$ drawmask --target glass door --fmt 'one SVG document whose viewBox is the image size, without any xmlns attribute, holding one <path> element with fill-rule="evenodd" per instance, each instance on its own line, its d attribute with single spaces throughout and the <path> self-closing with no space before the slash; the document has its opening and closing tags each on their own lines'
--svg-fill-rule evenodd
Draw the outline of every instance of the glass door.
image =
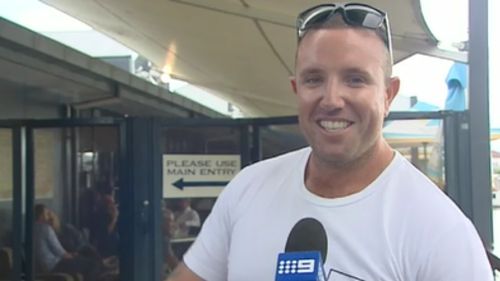
<svg viewBox="0 0 500 281">
<path fill-rule="evenodd" d="M 119 181 L 120 156 L 119 127 L 113 124 L 59 124 L 55 122 L 41 125 L 33 124 L 27 128 L 28 141 L 27 166 L 27 211 L 29 215 L 27 221 L 27 253 L 31 253 L 31 265 L 28 270 L 36 280 L 42 276 L 64 274 L 76 280 L 81 277 L 85 280 L 120 280 L 119 251 L 120 236 L 118 227 L 120 186 Z"/>
<path fill-rule="evenodd" d="M 21 257 L 22 247 L 21 234 L 23 230 L 22 224 L 18 223 L 22 218 L 22 211 L 21 200 L 23 185 L 21 180 L 22 170 L 22 148 L 23 130 L 13 122 L 5 122 L 0 122 L 0 280 L 21 280 Z"/>
</svg>

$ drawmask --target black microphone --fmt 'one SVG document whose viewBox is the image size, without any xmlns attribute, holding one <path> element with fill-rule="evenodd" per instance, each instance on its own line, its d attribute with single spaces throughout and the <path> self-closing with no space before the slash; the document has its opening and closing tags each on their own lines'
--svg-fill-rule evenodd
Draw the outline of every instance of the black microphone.
<svg viewBox="0 0 500 281">
<path fill-rule="evenodd" d="M 313 218 L 303 218 L 296 223 L 292 229 L 287 240 L 284 253 L 279 254 L 278 259 L 275 281 L 322 281 L 326 279 L 323 270 L 323 262 L 326 258 L 328 245 L 326 232 L 322 224 L 317 220 Z"/>
<path fill-rule="evenodd" d="M 322 224 L 317 220 L 313 218 L 303 218 L 296 223 L 292 229 L 287 240 L 285 248 L 285 252 L 294 252 L 313 251 L 317 251 L 321 253 L 321 257 L 324 262 L 327 255 L 328 242 L 326 232 Z"/>
<path fill-rule="evenodd" d="M 324 227 L 318 220 L 309 217 L 299 220 L 293 227 L 288 237 L 285 248 L 285 252 L 278 255 L 277 268 L 275 277 L 275 281 L 328 281 L 333 273 L 348 277 L 352 280 L 365 281 L 360 278 L 333 268 L 329 269 L 328 274 L 324 273 L 323 264 L 326 259 L 328 246 L 328 238 Z"/>
</svg>

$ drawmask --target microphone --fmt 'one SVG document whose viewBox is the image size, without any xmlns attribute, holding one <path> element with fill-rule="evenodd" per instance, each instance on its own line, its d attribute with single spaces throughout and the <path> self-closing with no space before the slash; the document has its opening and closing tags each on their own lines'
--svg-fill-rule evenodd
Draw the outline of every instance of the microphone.
<svg viewBox="0 0 500 281">
<path fill-rule="evenodd" d="M 322 224 L 317 220 L 313 218 L 303 218 L 296 223 L 289 234 L 285 248 L 285 252 L 278 255 L 277 266 L 275 281 L 328 281 L 333 274 L 341 275 L 347 277 L 351 280 L 366 281 L 363 279 L 331 267 L 326 275 L 323 267 L 323 263 L 326 259 L 328 246 L 327 234 Z"/>
<path fill-rule="evenodd" d="M 323 262 L 326 258 L 328 245 L 326 232 L 322 224 L 317 220 L 313 218 L 303 218 L 296 223 L 292 229 L 287 240 L 284 253 L 280 253 L 278 257 L 275 281 L 322 281 L 326 280 L 323 270 Z"/>
<path fill-rule="evenodd" d="M 328 245 L 328 243 L 326 232 L 322 224 L 317 220 L 313 218 L 303 218 L 296 223 L 292 229 L 287 240 L 285 248 L 285 252 L 294 252 L 315 251 L 320 252 L 323 262 L 326 258 Z"/>
</svg>

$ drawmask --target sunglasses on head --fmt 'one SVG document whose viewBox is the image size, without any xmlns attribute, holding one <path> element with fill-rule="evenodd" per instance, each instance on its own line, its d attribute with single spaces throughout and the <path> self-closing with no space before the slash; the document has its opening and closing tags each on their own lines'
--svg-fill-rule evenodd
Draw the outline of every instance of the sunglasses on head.
<svg viewBox="0 0 500 281">
<path fill-rule="evenodd" d="M 300 13 L 297 19 L 297 32 L 298 40 L 301 40 L 310 28 L 317 27 L 326 22 L 337 13 L 340 13 L 345 23 L 352 26 L 365 28 L 383 32 L 382 36 L 381 36 L 389 52 L 392 62 L 392 49 L 389 22 L 386 13 L 369 5 L 357 3 L 349 3 L 345 4 L 324 4 L 312 7 Z"/>
</svg>

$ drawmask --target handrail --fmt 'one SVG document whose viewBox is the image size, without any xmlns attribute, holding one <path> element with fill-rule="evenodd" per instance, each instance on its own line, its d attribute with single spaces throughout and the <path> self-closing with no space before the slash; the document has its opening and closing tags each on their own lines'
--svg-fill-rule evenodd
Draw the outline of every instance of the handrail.
<svg viewBox="0 0 500 281">
<path fill-rule="evenodd" d="M 487 252 L 489 261 L 491 266 L 494 271 L 500 271 L 500 258 L 494 254 L 490 251 L 488 250 Z"/>
</svg>

